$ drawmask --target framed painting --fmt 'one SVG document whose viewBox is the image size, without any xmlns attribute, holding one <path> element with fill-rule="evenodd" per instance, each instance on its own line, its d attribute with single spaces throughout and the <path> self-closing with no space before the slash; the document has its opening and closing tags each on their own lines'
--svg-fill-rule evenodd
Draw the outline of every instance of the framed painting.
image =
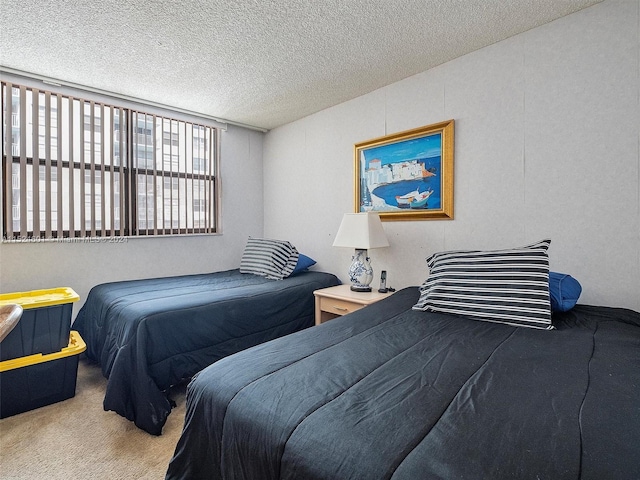
<svg viewBox="0 0 640 480">
<path fill-rule="evenodd" d="M 373 211 L 379 213 L 381 220 L 398 220 L 453 219 L 453 205 L 454 119 L 398 133 L 356 144 L 354 153 L 355 167 L 355 213 Z"/>
</svg>

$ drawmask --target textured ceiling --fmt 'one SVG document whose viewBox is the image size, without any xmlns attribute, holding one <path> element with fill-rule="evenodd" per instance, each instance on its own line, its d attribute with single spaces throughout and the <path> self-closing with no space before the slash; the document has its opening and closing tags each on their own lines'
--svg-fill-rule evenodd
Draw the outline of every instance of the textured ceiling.
<svg viewBox="0 0 640 480">
<path fill-rule="evenodd" d="M 268 129 L 281 125 L 366 93 L 596 3 L 602 0 L 201 0 L 130 0 L 0 0 L 0 65 L 13 70 L 19 70 Z"/>
</svg>

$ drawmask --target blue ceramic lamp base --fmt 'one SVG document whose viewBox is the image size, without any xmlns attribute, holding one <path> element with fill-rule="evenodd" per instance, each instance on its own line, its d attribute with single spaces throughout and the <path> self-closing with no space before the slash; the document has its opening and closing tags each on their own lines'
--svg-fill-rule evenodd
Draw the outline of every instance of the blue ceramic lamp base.
<svg viewBox="0 0 640 480">
<path fill-rule="evenodd" d="M 353 257 L 352 258 L 352 263 L 349 270 L 349 275 L 351 283 L 351 290 L 358 292 L 372 292 L 370 285 L 373 279 L 373 272 L 366 249 L 356 249 Z"/>
</svg>

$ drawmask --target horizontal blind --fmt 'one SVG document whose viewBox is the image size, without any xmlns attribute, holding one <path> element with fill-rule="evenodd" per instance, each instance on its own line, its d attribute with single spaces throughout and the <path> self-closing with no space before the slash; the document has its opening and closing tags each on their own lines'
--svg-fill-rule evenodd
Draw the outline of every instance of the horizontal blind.
<svg viewBox="0 0 640 480">
<path fill-rule="evenodd" d="M 5 180 L 3 192 L 4 197 L 3 236 L 7 240 L 104 237 L 208 233 L 216 232 L 216 198 L 213 194 L 216 180 L 217 128 L 48 91 L 2 82 L 4 127 L 2 169 Z"/>
</svg>

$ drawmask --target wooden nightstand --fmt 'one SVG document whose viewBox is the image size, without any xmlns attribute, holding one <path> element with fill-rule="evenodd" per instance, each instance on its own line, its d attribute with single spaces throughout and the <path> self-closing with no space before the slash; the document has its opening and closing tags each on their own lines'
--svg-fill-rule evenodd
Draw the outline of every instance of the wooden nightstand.
<svg viewBox="0 0 640 480">
<path fill-rule="evenodd" d="M 350 285 L 340 285 L 314 291 L 315 301 L 315 326 L 332 319 L 355 311 L 389 296 L 393 292 L 381 293 L 374 289 L 370 292 L 355 292 L 350 290 Z"/>
</svg>

